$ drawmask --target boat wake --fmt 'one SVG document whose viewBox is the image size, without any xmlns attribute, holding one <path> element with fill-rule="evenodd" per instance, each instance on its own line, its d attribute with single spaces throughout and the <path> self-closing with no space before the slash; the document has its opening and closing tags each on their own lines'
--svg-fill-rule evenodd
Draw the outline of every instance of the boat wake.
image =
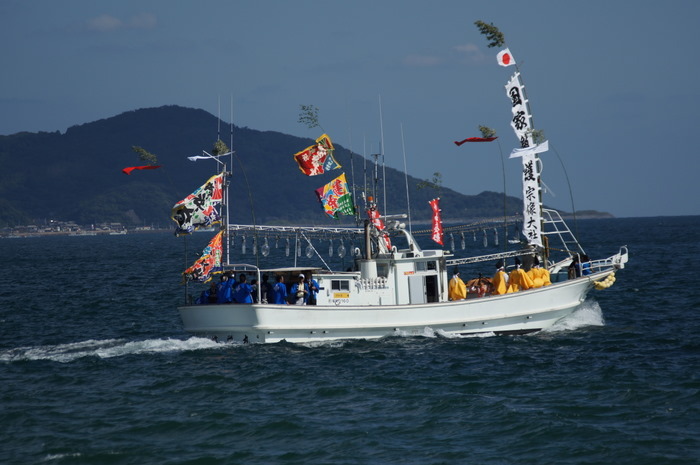
<svg viewBox="0 0 700 465">
<path fill-rule="evenodd" d="M 186 340 L 170 339 L 151 339 L 140 341 L 127 341 L 122 339 L 92 340 L 65 344 L 30 347 L 22 347 L 6 350 L 0 352 L 0 362 L 34 361 L 39 360 L 48 360 L 62 363 L 66 363 L 86 357 L 98 357 L 104 359 L 129 355 L 163 353 L 173 353 L 221 347 L 216 342 L 205 338 L 192 337 Z"/>
<path fill-rule="evenodd" d="M 603 313 L 597 301 L 588 299 L 583 304 L 571 314 L 558 321 L 549 328 L 544 329 L 541 333 L 552 333 L 565 331 L 569 331 L 591 326 L 604 326 L 605 324 Z"/>
</svg>

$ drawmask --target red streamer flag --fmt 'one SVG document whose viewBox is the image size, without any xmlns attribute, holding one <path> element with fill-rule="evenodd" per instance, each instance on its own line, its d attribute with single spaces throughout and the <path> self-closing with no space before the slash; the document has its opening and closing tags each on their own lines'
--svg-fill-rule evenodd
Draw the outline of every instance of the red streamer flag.
<svg viewBox="0 0 700 465">
<path fill-rule="evenodd" d="M 367 215 L 371 222 L 380 233 L 384 240 L 387 250 L 391 250 L 391 241 L 389 235 L 385 232 L 386 228 L 384 223 L 378 210 L 376 205 L 373 201 L 372 197 L 369 197 L 370 207 L 367 211 Z"/>
<path fill-rule="evenodd" d="M 130 175 L 132 171 L 137 170 L 149 170 L 156 169 L 161 167 L 161 165 L 148 165 L 146 166 L 141 166 L 127 167 L 122 170 L 122 172 L 128 175 Z"/>
<path fill-rule="evenodd" d="M 490 137 L 486 138 L 476 137 L 472 137 L 459 141 L 454 141 L 454 142 L 457 146 L 461 146 L 463 144 L 467 142 L 489 142 L 494 140 L 498 138 L 496 137 Z"/>
<path fill-rule="evenodd" d="M 432 230 L 431 239 L 437 243 L 443 245 L 444 234 L 442 225 L 441 216 L 441 211 L 439 207 L 439 197 L 428 202 L 432 209 Z"/>
</svg>

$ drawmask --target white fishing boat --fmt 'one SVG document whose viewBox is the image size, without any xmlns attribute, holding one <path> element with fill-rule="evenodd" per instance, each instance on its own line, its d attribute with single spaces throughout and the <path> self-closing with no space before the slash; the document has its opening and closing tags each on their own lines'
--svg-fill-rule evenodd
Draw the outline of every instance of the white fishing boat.
<svg viewBox="0 0 700 465">
<path fill-rule="evenodd" d="M 457 257 L 454 250 L 423 248 L 404 222 L 405 215 L 380 216 L 374 203 L 366 203 L 368 218 L 357 228 L 284 227 L 231 224 L 226 213 L 226 177 L 230 175 L 220 157 L 215 157 L 222 172 L 174 207 L 173 216 L 181 232 L 192 232 L 192 224 L 207 228 L 219 219 L 218 208 L 223 212 L 222 229 L 208 245 L 201 257 L 185 274 L 188 283 L 194 281 L 205 282 L 216 274 L 230 272 L 233 279 L 243 273 L 260 283 L 266 274 L 274 284 L 276 276 L 283 276 L 288 289 L 302 274 L 307 283 L 311 275 L 319 285 L 315 304 L 295 305 L 296 296 L 282 303 L 269 303 L 260 286 L 254 291 L 253 303 L 210 303 L 196 299 L 200 292 L 185 291 L 185 303 L 178 308 L 186 331 L 222 341 L 273 343 L 284 341 L 299 343 L 345 339 L 373 339 L 396 335 L 423 335 L 427 332 L 442 334 L 448 337 L 490 333 L 498 335 L 531 333 L 548 328 L 580 307 L 590 291 L 606 289 L 615 281 L 615 271 L 622 269 L 629 259 L 625 245 L 609 257 L 591 260 L 556 210 L 542 208 L 539 182 L 543 144 L 534 144 L 530 130 L 530 118 L 519 73 L 515 73 L 506 87 L 513 106 L 514 119 L 524 116 L 514 128 L 521 142 L 521 148 L 513 151 L 523 162 L 523 200 L 522 237 L 528 242 L 517 249 L 466 257 Z M 525 270 L 532 268 L 535 257 L 549 273 L 549 282 L 496 295 L 494 289 L 469 288 L 465 298 L 454 298 L 449 292 L 451 275 L 455 268 L 479 267 L 492 272 L 494 263 L 519 259 Z M 265 244 L 253 248 L 270 250 L 266 239 L 283 235 L 294 237 L 293 263 L 272 267 L 229 262 L 230 248 L 234 237 L 241 237 L 245 248 L 245 234 L 250 238 L 265 238 Z M 320 255 L 308 237 L 323 233 L 326 237 L 351 238 L 361 245 L 350 249 L 350 267 L 335 272 L 328 266 L 297 266 L 302 244 L 307 244 L 307 256 Z M 188 199 L 198 201 L 188 205 Z"/>
<path fill-rule="evenodd" d="M 604 287 L 611 283 L 615 271 L 624 267 L 628 252 L 624 246 L 614 256 L 590 262 L 590 274 L 568 279 L 568 268 L 572 262 L 571 255 L 585 255 L 580 246 L 568 249 L 568 257 L 549 266 L 552 285 L 500 295 L 479 296 L 471 293 L 463 300 L 448 300 L 448 273 L 454 266 L 484 262 L 489 264 L 502 259 L 533 256 L 533 249 L 527 249 L 454 260 L 449 252 L 438 249 L 423 251 L 402 223 L 391 221 L 388 228 L 394 240 L 394 234 L 405 236 L 406 247 L 383 250 L 375 229 L 369 224 L 365 230 L 366 246 L 364 251 L 356 250 L 354 271 L 333 271 L 303 267 L 260 269 L 253 265 L 233 264 L 223 268 L 244 272 L 260 281 L 263 274 L 286 276 L 285 283 L 295 282 L 298 275 L 313 276 L 319 287 L 316 305 L 271 304 L 263 303 L 195 304 L 190 296 L 189 303 L 179 308 L 185 330 L 195 334 L 229 341 L 260 342 L 305 342 L 341 339 L 369 339 L 395 335 L 423 335 L 426 331 L 461 336 L 481 333 L 508 334 L 524 334 L 548 328 L 558 320 L 569 315 L 581 305 L 591 289 Z M 554 227 L 545 234 L 571 239 L 570 231 L 561 228 L 564 223 L 555 211 L 545 211 L 552 219 L 545 224 Z M 238 226 L 236 230 L 253 230 L 252 226 Z M 257 302 L 263 302 L 265 296 L 257 295 Z M 295 228 L 301 234 L 304 228 Z"/>
</svg>

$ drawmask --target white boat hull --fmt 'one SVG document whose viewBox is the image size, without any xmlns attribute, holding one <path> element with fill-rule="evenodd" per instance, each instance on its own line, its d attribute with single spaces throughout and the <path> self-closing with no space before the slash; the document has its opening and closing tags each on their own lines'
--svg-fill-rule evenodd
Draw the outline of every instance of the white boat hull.
<svg viewBox="0 0 700 465">
<path fill-rule="evenodd" d="M 284 340 L 296 343 L 345 339 L 374 339 L 396 334 L 409 335 L 423 335 L 427 329 L 449 335 L 465 335 L 483 333 L 508 334 L 522 334 L 536 331 L 550 327 L 558 320 L 570 314 L 580 306 L 594 282 L 610 273 L 603 272 L 537 289 L 503 295 L 469 299 L 460 301 L 405 305 L 361 306 L 308 306 L 253 304 L 229 304 L 191 305 L 178 307 L 186 331 L 197 335 L 238 342 L 273 343 Z"/>
</svg>

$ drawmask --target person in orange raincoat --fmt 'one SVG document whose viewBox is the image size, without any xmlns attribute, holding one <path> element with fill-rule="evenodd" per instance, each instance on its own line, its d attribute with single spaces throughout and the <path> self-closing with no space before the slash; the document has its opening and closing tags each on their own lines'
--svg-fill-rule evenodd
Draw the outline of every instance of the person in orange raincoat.
<svg viewBox="0 0 700 465">
<path fill-rule="evenodd" d="M 533 288 L 537 288 L 545 286 L 551 285 L 550 275 L 548 270 L 540 266 L 539 259 L 535 256 L 533 260 L 533 267 L 527 272 L 528 276 L 532 279 L 533 283 Z"/>
<path fill-rule="evenodd" d="M 494 295 L 500 295 L 508 293 L 508 286 L 509 276 L 505 272 L 504 263 L 500 261 L 496 263 L 496 268 L 497 270 L 492 279 L 493 290 L 492 293 Z"/>
<path fill-rule="evenodd" d="M 449 300 L 461 300 L 466 298 L 467 291 L 466 286 L 462 279 L 460 277 L 460 272 L 457 270 L 455 270 L 452 278 L 449 282 L 448 294 Z"/>
<path fill-rule="evenodd" d="M 509 278 L 508 293 L 513 292 L 517 292 L 521 290 L 526 290 L 532 288 L 534 285 L 533 281 L 530 277 L 521 267 L 521 261 L 516 256 L 515 261 L 515 269 L 509 273 Z"/>
</svg>

